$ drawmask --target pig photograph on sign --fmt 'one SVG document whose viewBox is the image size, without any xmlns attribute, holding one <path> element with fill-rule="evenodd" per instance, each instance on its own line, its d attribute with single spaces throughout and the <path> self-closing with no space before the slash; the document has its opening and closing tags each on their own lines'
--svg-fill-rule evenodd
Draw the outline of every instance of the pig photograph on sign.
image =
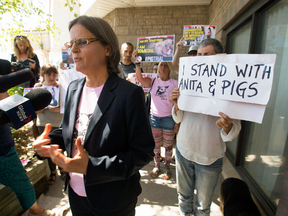
<svg viewBox="0 0 288 216">
<path fill-rule="evenodd" d="M 175 36 L 176 35 L 163 35 L 161 36 L 155 36 L 140 38 L 138 38 L 137 43 L 137 50 L 138 52 L 137 57 L 137 61 L 140 62 L 171 62 L 173 57 L 174 52 Z"/>
</svg>

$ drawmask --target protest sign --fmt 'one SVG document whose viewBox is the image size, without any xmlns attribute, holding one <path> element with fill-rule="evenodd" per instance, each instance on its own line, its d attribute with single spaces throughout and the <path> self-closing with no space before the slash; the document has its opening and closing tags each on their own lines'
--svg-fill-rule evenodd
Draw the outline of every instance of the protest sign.
<svg viewBox="0 0 288 216">
<path fill-rule="evenodd" d="M 150 88 L 147 88 L 143 86 L 142 85 L 137 79 L 136 77 L 136 73 L 130 73 L 129 72 L 128 77 L 130 79 L 130 83 L 131 82 L 141 87 L 142 87 L 144 92 L 149 92 L 150 90 Z M 157 78 L 157 73 L 142 73 L 141 75 L 144 77 L 148 77 L 152 79 Z"/>
<path fill-rule="evenodd" d="M 67 91 L 68 85 L 69 85 L 71 81 L 85 77 L 85 75 L 79 72 L 78 72 L 74 69 L 70 69 L 66 70 L 61 70 L 60 73 L 60 80 L 61 92 L 60 96 L 61 100 L 60 109 L 60 113 L 64 113 L 65 99 Z"/>
<path fill-rule="evenodd" d="M 58 107 L 59 105 L 59 96 L 60 92 L 59 87 L 60 89 L 59 85 L 54 85 L 56 86 L 46 86 L 40 87 L 28 88 L 24 88 L 23 95 L 24 96 L 29 92 L 34 89 L 40 88 L 44 88 L 48 90 L 51 93 L 52 97 L 51 103 L 49 105 L 54 107 Z"/>
<path fill-rule="evenodd" d="M 74 68 L 74 61 L 72 55 L 71 50 L 66 49 L 62 49 L 62 62 L 64 63 L 63 67 L 64 65 L 64 68 L 70 69 Z"/>
<path fill-rule="evenodd" d="M 137 61 L 140 62 L 172 62 L 173 55 L 174 53 L 175 35 L 163 35 L 161 36 L 156 36 L 140 38 L 137 39 L 137 49 L 138 53 L 137 56 Z"/>
<path fill-rule="evenodd" d="M 276 54 L 233 54 L 229 55 L 223 54 L 218 55 L 191 57 L 184 57 L 180 58 L 178 86 L 180 91 L 180 96 L 178 100 L 178 105 L 181 110 L 196 112 L 217 116 L 220 111 L 235 119 L 241 119 L 261 123 L 262 121 L 266 106 L 269 100 L 272 86 L 275 62 L 276 58 Z"/>
<path fill-rule="evenodd" d="M 183 34 L 184 40 L 183 38 L 184 46 L 190 46 L 194 45 L 198 46 L 201 41 L 208 38 L 215 38 L 216 28 L 216 26 L 204 25 L 188 25 L 184 26 Z"/>
</svg>

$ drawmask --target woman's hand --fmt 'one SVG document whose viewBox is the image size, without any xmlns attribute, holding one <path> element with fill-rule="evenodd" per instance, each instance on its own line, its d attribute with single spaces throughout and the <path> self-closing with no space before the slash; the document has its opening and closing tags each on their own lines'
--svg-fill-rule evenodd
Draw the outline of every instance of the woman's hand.
<svg viewBox="0 0 288 216">
<path fill-rule="evenodd" d="M 85 149 L 83 147 L 81 143 L 81 138 L 77 138 L 75 144 L 78 150 L 78 152 L 75 156 L 74 158 L 69 158 L 65 156 L 58 151 L 56 147 L 52 147 L 49 151 L 50 156 L 53 162 L 54 163 L 68 172 L 73 172 L 77 173 L 86 174 L 87 169 L 89 160 L 89 156 Z"/>
<path fill-rule="evenodd" d="M 36 67 L 36 62 L 32 63 L 33 62 L 29 62 L 29 64 L 30 68 L 35 69 Z"/>
<path fill-rule="evenodd" d="M 51 147 L 52 146 L 57 149 L 58 152 L 62 152 L 62 149 L 59 149 L 59 145 L 50 145 L 51 141 L 48 137 L 51 130 L 51 124 L 46 124 L 45 127 L 44 131 L 32 144 L 32 145 L 34 148 L 34 150 L 39 156 L 44 157 L 50 157 L 49 150 Z"/>
<path fill-rule="evenodd" d="M 220 118 L 216 121 L 216 126 L 219 128 L 224 130 L 226 134 L 229 134 L 230 131 L 233 125 L 233 124 L 229 116 L 221 112 L 219 112 L 219 115 L 222 117 Z"/>
</svg>

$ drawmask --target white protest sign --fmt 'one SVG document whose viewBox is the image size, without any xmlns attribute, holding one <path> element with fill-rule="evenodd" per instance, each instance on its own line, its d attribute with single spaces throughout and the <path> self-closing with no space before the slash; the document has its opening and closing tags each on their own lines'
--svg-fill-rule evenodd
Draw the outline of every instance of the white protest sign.
<svg viewBox="0 0 288 216">
<path fill-rule="evenodd" d="M 180 109 L 193 112 L 197 112 L 211 115 L 218 116 L 219 111 L 223 112 L 233 118 L 246 120 L 261 123 L 264 115 L 266 104 L 268 103 L 272 86 L 275 62 L 276 58 L 276 54 L 233 54 L 229 55 L 223 54 L 218 55 L 191 57 L 184 57 L 180 58 L 178 86 L 180 91 L 180 96 L 178 101 L 178 105 Z"/>
<path fill-rule="evenodd" d="M 64 113 L 65 99 L 67 91 L 68 86 L 70 82 L 76 79 L 79 79 L 85 77 L 85 75 L 79 72 L 78 72 L 74 69 L 69 69 L 65 70 L 61 70 L 60 73 L 60 83 L 61 89 L 60 98 L 61 102 L 60 107 L 60 112 L 61 114 Z"/>
<path fill-rule="evenodd" d="M 129 80 L 130 79 L 129 81 L 141 87 L 142 87 L 144 92 L 149 92 L 150 90 L 150 88 L 147 88 L 143 86 L 142 85 L 137 79 L 136 77 L 136 73 L 129 73 L 128 76 Z M 157 78 L 157 73 L 142 73 L 141 75 L 144 77 L 148 77 L 152 79 Z"/>
</svg>

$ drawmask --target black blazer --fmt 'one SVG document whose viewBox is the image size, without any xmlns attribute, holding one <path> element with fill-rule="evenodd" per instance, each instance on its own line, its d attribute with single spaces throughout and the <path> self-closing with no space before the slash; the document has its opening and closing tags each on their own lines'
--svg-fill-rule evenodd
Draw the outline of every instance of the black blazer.
<svg viewBox="0 0 288 216">
<path fill-rule="evenodd" d="M 85 188 L 88 200 L 93 205 L 95 209 L 102 211 L 112 211 L 123 207 L 136 199 L 141 192 L 139 168 L 140 169 L 151 161 L 154 155 L 153 151 L 155 146 L 147 113 L 145 107 L 143 90 L 139 87 L 125 80 L 120 78 L 116 74 L 111 74 L 104 85 L 90 122 L 84 142 L 84 147 L 89 154 L 89 161 L 86 175 L 84 175 Z M 69 86 L 67 91 L 64 116 L 61 124 L 59 128 L 50 133 L 49 137 L 52 143 L 58 143 L 62 149 L 67 150 L 67 156 L 71 157 L 71 149 L 72 139 L 76 118 L 76 114 L 85 80 L 85 78 L 73 81 Z M 69 175 L 66 173 L 65 188 L 69 180 Z"/>
</svg>

